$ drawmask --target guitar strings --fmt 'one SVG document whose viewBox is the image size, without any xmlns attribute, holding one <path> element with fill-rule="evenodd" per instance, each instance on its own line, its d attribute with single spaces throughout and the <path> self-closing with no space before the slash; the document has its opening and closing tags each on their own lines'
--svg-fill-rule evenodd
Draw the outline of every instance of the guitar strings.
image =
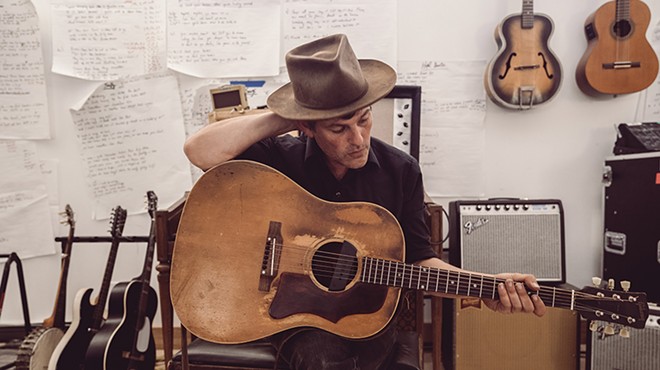
<svg viewBox="0 0 660 370">
<path fill-rule="evenodd" d="M 401 262 L 367 257 L 360 257 L 322 250 L 317 250 L 313 252 L 314 260 L 311 264 L 314 276 L 318 278 L 325 278 L 345 281 L 349 284 L 360 272 L 358 260 L 363 259 L 362 269 L 364 273 L 366 258 L 370 258 L 375 261 L 377 271 L 379 260 L 382 264 L 379 277 L 369 275 L 370 283 L 405 287 L 414 287 L 419 289 L 419 285 L 425 286 L 424 290 L 450 294 L 467 295 L 472 290 L 465 278 L 471 279 L 476 276 L 478 280 L 482 279 L 489 284 L 481 283 L 479 288 L 482 297 L 496 297 L 498 283 L 505 283 L 504 279 L 482 275 L 408 264 Z M 574 308 L 586 312 L 594 313 L 599 312 L 611 316 L 617 313 L 605 310 L 597 310 L 581 302 L 584 301 L 597 301 L 626 302 L 612 297 L 601 297 L 593 294 L 557 288 L 541 287 L 539 291 L 528 290 L 529 294 L 537 294 L 546 304 L 552 304 L 556 307 Z M 280 266 L 292 265 L 286 261 L 297 261 L 292 264 L 299 268 L 301 273 L 305 273 L 303 260 L 309 256 L 310 249 L 305 247 L 290 246 L 286 247 L 287 253 L 283 255 L 281 250 L 286 246 L 280 243 L 274 245 L 274 254 L 280 258 L 279 262 Z M 399 267 L 402 267 L 402 274 L 394 277 L 395 285 L 390 282 L 390 277 L 386 278 L 383 284 L 383 269 L 385 263 L 392 263 L 396 265 L 395 275 Z M 421 284 L 421 273 L 426 274 L 426 281 L 435 281 L 435 290 L 430 288 L 427 283 Z M 437 290 L 443 285 L 452 289 Z M 269 259 L 266 254 L 263 259 Z M 406 271 L 409 266 L 410 270 Z"/>
</svg>

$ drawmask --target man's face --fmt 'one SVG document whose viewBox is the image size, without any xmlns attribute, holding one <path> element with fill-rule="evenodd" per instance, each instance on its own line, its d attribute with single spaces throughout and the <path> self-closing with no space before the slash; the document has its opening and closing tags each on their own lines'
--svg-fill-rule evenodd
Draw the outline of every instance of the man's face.
<svg viewBox="0 0 660 370">
<path fill-rule="evenodd" d="M 368 157 L 370 145 L 370 133 L 372 125 L 372 116 L 370 107 L 366 107 L 355 112 L 352 116 L 316 121 L 316 125 L 310 126 L 304 123 L 301 128 L 307 136 L 314 138 L 318 145 L 325 154 L 327 163 L 331 170 L 337 178 L 342 178 L 348 169 L 357 169 L 362 167 L 366 164 Z"/>
</svg>

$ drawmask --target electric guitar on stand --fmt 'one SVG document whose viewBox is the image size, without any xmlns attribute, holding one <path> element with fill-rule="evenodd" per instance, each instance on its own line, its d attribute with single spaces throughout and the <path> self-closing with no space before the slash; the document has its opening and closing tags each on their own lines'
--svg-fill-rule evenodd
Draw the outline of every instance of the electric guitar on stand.
<svg viewBox="0 0 660 370">
<path fill-rule="evenodd" d="M 103 317 L 110 284 L 118 250 L 126 219 L 127 211 L 120 206 L 113 208 L 110 232 L 112 236 L 111 246 L 100 290 L 95 302 L 91 301 L 92 288 L 78 290 L 74 301 L 73 318 L 71 325 L 55 349 L 48 363 L 48 370 L 84 370 L 85 353 L 93 336 L 97 333 L 103 323 Z"/>
<path fill-rule="evenodd" d="M 64 211 L 60 214 L 66 217 L 61 223 L 69 226 L 68 236 L 62 252 L 60 277 L 53 311 L 51 316 L 45 319 L 40 327 L 36 328 L 25 338 L 18 351 L 16 365 L 16 370 L 41 370 L 46 368 L 53 353 L 56 347 L 64 335 L 65 327 L 66 295 L 66 289 L 69 266 L 75 230 L 75 226 L 74 213 L 71 207 L 67 204 Z"/>
<path fill-rule="evenodd" d="M 492 101 L 505 108 L 516 109 L 528 109 L 551 100 L 559 90 L 562 79 L 562 68 L 559 61 L 548 45 L 554 26 L 553 21 L 546 15 L 533 12 L 533 0 L 522 0 L 522 13 L 509 15 L 498 26 L 495 33 L 495 38 L 498 45 L 498 52 L 488 65 L 485 74 L 485 88 Z"/>
<path fill-rule="evenodd" d="M 597 96 L 626 94 L 640 91 L 648 87 L 655 80 L 658 73 L 658 57 L 646 38 L 646 34 L 651 18 L 650 10 L 644 2 L 637 0 L 614 0 L 604 4 L 594 13 L 587 18 L 584 27 L 588 45 L 576 69 L 576 80 L 579 87 L 586 95 Z"/>
<path fill-rule="evenodd" d="M 155 216 L 157 209 L 157 197 L 153 191 L 147 191 L 148 211 L 151 218 L 151 223 L 144 265 L 141 275 L 129 281 L 116 284 L 112 289 L 109 301 L 108 316 L 102 328 L 93 338 L 87 350 L 85 358 L 85 370 L 153 370 L 155 365 L 155 345 L 151 325 L 157 309 L 157 294 L 150 284 L 151 274 L 155 244 Z"/>
</svg>

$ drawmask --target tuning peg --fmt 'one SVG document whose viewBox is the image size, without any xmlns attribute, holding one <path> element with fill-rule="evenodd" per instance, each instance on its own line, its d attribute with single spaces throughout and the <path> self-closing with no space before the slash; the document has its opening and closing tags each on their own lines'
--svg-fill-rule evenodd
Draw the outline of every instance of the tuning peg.
<svg viewBox="0 0 660 370">
<path fill-rule="evenodd" d="M 624 338 L 630 338 L 630 330 L 626 327 L 622 327 L 619 332 L 619 335 Z"/>
<path fill-rule="evenodd" d="M 620 282 L 620 284 L 622 288 L 625 292 L 628 292 L 631 286 L 631 282 L 626 280 L 624 280 Z"/>
<path fill-rule="evenodd" d="M 590 325 L 589 326 L 589 330 L 593 332 L 597 332 L 599 327 L 598 323 L 595 321 L 591 321 Z"/>
<path fill-rule="evenodd" d="M 600 287 L 602 280 L 600 277 L 592 277 L 592 282 L 595 287 Z"/>
<path fill-rule="evenodd" d="M 612 278 L 608 279 L 607 287 L 609 290 L 613 290 L 615 286 L 615 282 L 614 279 L 610 279 Z"/>
<path fill-rule="evenodd" d="M 610 324 L 609 324 L 605 326 L 604 331 L 603 329 L 604 334 L 609 335 L 613 335 L 615 334 L 615 330 L 614 327 Z"/>
</svg>

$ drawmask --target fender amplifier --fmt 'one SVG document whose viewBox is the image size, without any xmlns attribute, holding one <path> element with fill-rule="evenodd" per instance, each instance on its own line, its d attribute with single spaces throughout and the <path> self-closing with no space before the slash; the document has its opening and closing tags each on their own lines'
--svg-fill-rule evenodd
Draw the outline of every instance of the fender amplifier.
<svg viewBox="0 0 660 370">
<path fill-rule="evenodd" d="M 645 329 L 630 329 L 630 337 L 626 338 L 618 335 L 606 336 L 600 331 L 593 333 L 588 330 L 587 343 L 587 369 L 592 370 L 655 370 L 660 369 L 660 357 L 658 353 L 660 346 L 660 310 L 651 308 Z M 601 326 L 606 324 L 598 322 Z"/>
<path fill-rule="evenodd" d="M 455 201 L 449 203 L 449 260 L 451 264 L 466 269 L 483 273 L 517 272 L 534 274 L 540 282 L 565 283 L 564 234 L 563 227 L 564 223 L 563 208 L 560 200 L 513 200 Z"/>
</svg>

